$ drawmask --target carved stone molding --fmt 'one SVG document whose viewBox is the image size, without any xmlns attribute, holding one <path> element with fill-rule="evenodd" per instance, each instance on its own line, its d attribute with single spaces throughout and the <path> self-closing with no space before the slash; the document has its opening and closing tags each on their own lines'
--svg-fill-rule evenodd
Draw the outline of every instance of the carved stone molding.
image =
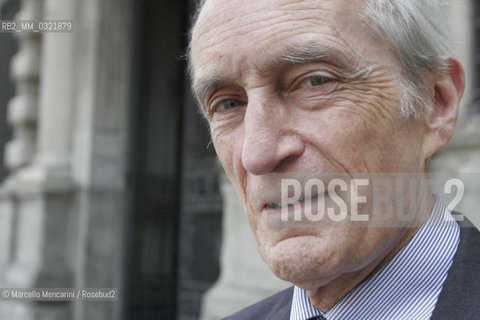
<svg viewBox="0 0 480 320">
<path fill-rule="evenodd" d="M 38 100 L 41 44 L 41 34 L 30 32 L 26 33 L 22 32 L 16 34 L 19 41 L 19 51 L 12 60 L 11 69 L 11 75 L 15 82 L 16 90 L 16 95 L 10 102 L 8 108 L 8 119 L 13 129 L 13 139 L 6 145 L 5 160 L 6 164 L 10 169 L 15 170 L 30 163 L 35 152 L 36 146 L 36 133 Z M 40 20 L 42 17 L 42 7 L 43 1 L 37 0 L 23 0 L 21 3 L 21 9 L 16 18 L 18 20 Z"/>
</svg>

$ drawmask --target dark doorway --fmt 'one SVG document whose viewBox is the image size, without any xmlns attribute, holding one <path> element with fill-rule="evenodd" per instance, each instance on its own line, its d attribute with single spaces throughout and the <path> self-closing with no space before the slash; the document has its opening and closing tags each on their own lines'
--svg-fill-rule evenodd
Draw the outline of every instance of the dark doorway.
<svg viewBox="0 0 480 320">
<path fill-rule="evenodd" d="M 136 0 L 134 38 L 136 54 L 133 62 L 134 72 L 134 81 L 131 115 L 130 163 L 129 167 L 130 199 L 126 263 L 125 320 L 173 320 L 199 319 L 202 294 L 217 280 L 219 270 L 218 262 L 221 224 L 221 199 L 218 188 L 216 162 L 213 148 L 208 148 L 209 138 L 207 126 L 201 119 L 190 93 L 186 77 L 184 56 L 189 22 L 193 7 L 193 1 L 176 1 Z"/>
<path fill-rule="evenodd" d="M 175 319 L 176 311 L 177 279 L 177 271 L 180 182 L 181 127 L 183 100 L 184 62 L 180 59 L 184 44 L 185 18 L 186 13 L 185 4 L 180 1 L 163 1 L 143 0 L 136 2 L 134 41 L 137 47 L 133 63 L 134 71 L 134 89 L 131 114 L 131 152 L 130 166 L 131 198 L 128 227 L 127 284 L 125 292 L 126 302 L 126 319 L 138 320 Z"/>
</svg>

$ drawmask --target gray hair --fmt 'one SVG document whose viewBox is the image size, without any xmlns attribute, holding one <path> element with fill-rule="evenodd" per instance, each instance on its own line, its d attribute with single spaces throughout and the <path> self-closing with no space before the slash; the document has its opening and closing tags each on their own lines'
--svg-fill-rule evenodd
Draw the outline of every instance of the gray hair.
<svg viewBox="0 0 480 320">
<path fill-rule="evenodd" d="M 430 104 L 425 100 L 431 94 L 428 84 L 432 74 L 446 70 L 449 57 L 452 52 L 447 29 L 444 8 L 446 4 L 441 0 L 369 0 L 363 14 L 363 20 L 377 39 L 387 44 L 399 60 L 400 68 L 404 84 L 404 91 L 402 97 L 401 112 L 404 117 L 419 117 L 430 108 Z"/>
<path fill-rule="evenodd" d="M 432 74 L 446 70 L 449 56 L 452 52 L 447 30 L 444 8 L 446 4 L 444 0 L 368 0 L 364 10 L 361 16 L 363 21 L 370 30 L 375 38 L 385 43 L 398 59 L 400 66 L 399 71 L 402 77 L 404 87 L 401 104 L 401 113 L 404 118 L 414 117 L 418 118 L 430 109 L 430 103 L 426 100 L 431 93 L 428 84 Z M 192 81 L 194 73 L 191 54 L 191 28 L 188 52 L 188 71 Z M 192 19 L 192 25 L 194 25 L 206 0 L 198 0 L 197 9 Z"/>
</svg>

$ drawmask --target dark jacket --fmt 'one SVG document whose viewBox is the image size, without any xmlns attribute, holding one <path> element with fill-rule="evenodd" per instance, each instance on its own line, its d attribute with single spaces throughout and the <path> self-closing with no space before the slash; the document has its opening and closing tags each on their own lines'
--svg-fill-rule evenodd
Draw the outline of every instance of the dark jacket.
<svg viewBox="0 0 480 320">
<path fill-rule="evenodd" d="M 432 316 L 431 320 L 461 320 L 480 319 L 480 232 L 468 221 L 460 223 L 461 227 L 460 240 L 455 256 Z M 289 320 L 293 292 L 293 287 L 290 287 L 237 313 L 225 319 L 230 320 Z"/>
</svg>

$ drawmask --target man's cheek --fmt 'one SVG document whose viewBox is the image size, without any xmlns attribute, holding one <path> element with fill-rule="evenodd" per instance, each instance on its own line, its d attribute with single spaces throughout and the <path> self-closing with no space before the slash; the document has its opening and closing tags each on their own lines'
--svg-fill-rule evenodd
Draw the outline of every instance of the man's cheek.
<svg viewBox="0 0 480 320">
<path fill-rule="evenodd" d="M 222 134 L 215 130 L 211 130 L 211 139 L 213 146 L 222 165 L 226 170 L 232 167 L 233 154 L 235 146 L 236 139 L 230 134 Z"/>
</svg>

